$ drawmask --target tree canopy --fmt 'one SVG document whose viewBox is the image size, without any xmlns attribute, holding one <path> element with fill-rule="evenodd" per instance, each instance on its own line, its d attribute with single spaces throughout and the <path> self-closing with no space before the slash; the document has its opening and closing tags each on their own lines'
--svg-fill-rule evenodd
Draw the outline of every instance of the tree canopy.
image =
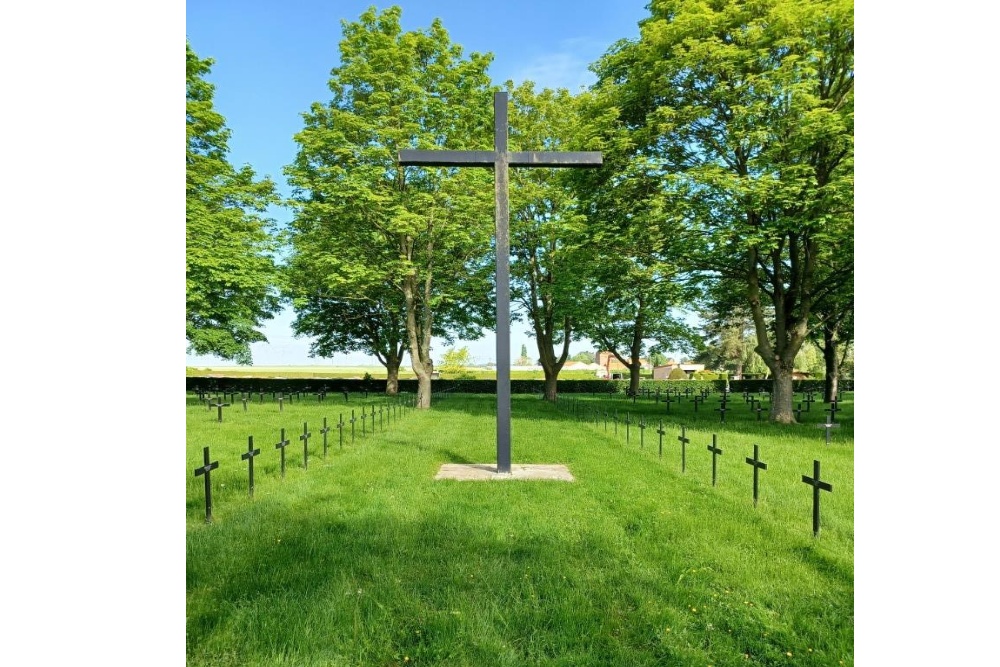
<svg viewBox="0 0 1000 667">
<path fill-rule="evenodd" d="M 243 364 L 252 363 L 250 343 L 267 341 L 259 327 L 279 310 L 278 275 L 274 254 L 278 246 L 276 238 L 270 232 L 270 220 L 264 216 L 268 205 L 279 202 L 273 184 L 268 178 L 257 180 L 249 164 L 237 169 L 228 160 L 230 130 L 226 126 L 224 117 L 214 109 L 214 85 L 205 80 L 214 61 L 199 58 L 188 42 L 186 48 L 186 335 L 190 353 L 214 355 Z"/>
</svg>

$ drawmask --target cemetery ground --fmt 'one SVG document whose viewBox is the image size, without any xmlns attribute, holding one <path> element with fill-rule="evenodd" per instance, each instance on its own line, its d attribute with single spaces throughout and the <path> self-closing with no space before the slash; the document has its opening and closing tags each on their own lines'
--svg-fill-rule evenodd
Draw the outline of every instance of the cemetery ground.
<svg viewBox="0 0 1000 667">
<path fill-rule="evenodd" d="M 391 404 L 384 396 L 305 395 L 281 402 L 254 394 L 244 408 L 240 395 L 224 397 L 222 409 L 187 395 L 187 665 L 737 665 L 850 666 L 854 661 L 853 396 L 847 393 L 837 406 L 834 429 L 823 428 L 829 406 L 817 401 L 801 412 L 799 425 L 770 425 L 747 397 L 731 393 L 724 413 L 717 393 L 696 405 L 690 396 L 676 402 L 562 394 L 557 406 L 530 395 L 512 396 L 512 463 L 565 463 L 575 481 L 469 481 L 433 480 L 442 463 L 495 463 L 495 395 L 436 395 L 431 411 L 405 409 L 406 396 Z M 205 474 L 204 448 L 209 446 L 212 521 L 206 521 Z M 830 491 L 813 487 L 815 460 Z M 814 494 L 820 497 L 818 535 L 813 533 Z M 759 500 L 754 506 L 753 470 L 758 472 Z M 249 493 L 249 461 L 254 464 L 254 496 Z M 329 427 L 324 457 L 323 418 Z M 337 423 L 344 418 L 342 448 Z"/>
</svg>

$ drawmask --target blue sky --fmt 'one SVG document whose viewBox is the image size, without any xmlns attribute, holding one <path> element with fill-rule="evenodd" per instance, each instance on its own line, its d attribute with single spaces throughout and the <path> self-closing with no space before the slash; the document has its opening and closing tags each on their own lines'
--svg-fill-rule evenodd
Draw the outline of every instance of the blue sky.
<svg viewBox="0 0 1000 667">
<path fill-rule="evenodd" d="M 638 21 L 647 16 L 646 0 L 597 0 L 427 1 L 390 3 L 346 0 L 319 2 L 200 1 L 187 2 L 185 31 L 193 49 L 200 56 L 216 60 L 208 79 L 216 85 L 215 104 L 231 130 L 230 159 L 235 165 L 251 164 L 258 175 L 270 175 L 285 195 L 290 194 L 281 169 L 294 159 L 296 147 L 292 137 L 302 126 L 300 114 L 313 102 L 330 100 L 327 85 L 330 70 L 338 64 L 341 20 L 354 21 L 371 5 L 381 10 L 396 4 L 402 8 L 401 22 L 404 30 L 424 29 L 439 17 L 454 43 L 460 44 L 466 52 L 492 52 L 495 60 L 488 71 L 495 82 L 533 80 L 538 87 L 563 87 L 574 91 L 595 81 L 588 68 L 617 40 L 638 37 Z M 269 343 L 252 345 L 254 365 L 335 364 L 378 364 L 376 359 L 362 354 L 340 355 L 330 360 L 308 358 L 308 338 L 294 338 L 290 326 L 294 315 L 288 309 L 264 326 Z M 467 346 L 477 362 L 495 360 L 495 336 L 488 332 L 481 340 L 456 343 Z M 512 357 L 518 356 L 522 344 L 527 345 L 529 356 L 537 358 L 537 349 L 524 324 L 514 324 L 511 331 Z M 187 355 L 187 365 L 229 365 L 216 357 Z M 273 219 L 284 223 L 291 216 L 286 210 L 272 209 Z M 592 349 L 588 340 L 572 344 L 572 353 Z M 447 348 L 441 341 L 432 342 L 435 357 Z"/>
</svg>

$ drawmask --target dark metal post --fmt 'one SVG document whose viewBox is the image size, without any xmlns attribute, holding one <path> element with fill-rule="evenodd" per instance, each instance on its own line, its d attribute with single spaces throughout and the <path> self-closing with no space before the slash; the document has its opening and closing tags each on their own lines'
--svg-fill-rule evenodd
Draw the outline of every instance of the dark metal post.
<svg viewBox="0 0 1000 667">
<path fill-rule="evenodd" d="M 753 458 L 747 457 L 745 462 L 753 466 L 753 495 L 754 505 L 756 508 L 758 501 L 758 478 L 759 470 L 767 470 L 767 464 L 759 460 L 759 447 L 756 443 L 754 446 L 754 454 Z"/>
<path fill-rule="evenodd" d="M 712 452 L 712 485 L 716 486 L 716 456 L 720 455 L 724 452 L 716 446 L 716 434 L 712 434 L 712 445 L 706 448 Z"/>
<path fill-rule="evenodd" d="M 248 436 L 248 451 L 240 456 L 242 460 L 247 460 L 249 465 L 249 497 L 253 499 L 255 485 L 254 484 L 254 465 L 253 461 L 254 457 L 260 453 L 260 449 L 254 449 L 253 444 L 253 435 Z"/>
<path fill-rule="evenodd" d="M 304 468 L 307 469 L 308 467 L 308 440 L 311 436 L 307 428 L 307 422 L 303 422 L 303 434 L 298 438 L 304 442 Z"/>
<path fill-rule="evenodd" d="M 206 517 L 206 522 L 212 522 L 212 506 L 211 495 L 210 472 L 214 469 L 218 468 L 219 464 L 218 461 L 214 462 L 210 462 L 209 447 L 205 446 L 203 450 L 203 456 L 204 466 L 194 469 L 194 475 L 197 476 L 203 475 L 205 479 Z"/>
<path fill-rule="evenodd" d="M 813 531 L 814 537 L 818 537 L 819 529 L 820 497 L 820 490 L 832 492 L 832 485 L 826 482 L 820 481 L 820 462 L 814 459 L 814 471 L 812 479 L 804 474 L 802 477 L 803 482 L 809 484 L 813 487 Z"/>
</svg>

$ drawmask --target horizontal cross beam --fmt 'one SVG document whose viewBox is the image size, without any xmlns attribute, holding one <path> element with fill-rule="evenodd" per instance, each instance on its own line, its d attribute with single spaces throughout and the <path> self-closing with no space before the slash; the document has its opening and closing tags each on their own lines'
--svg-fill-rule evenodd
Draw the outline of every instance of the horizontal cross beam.
<svg viewBox="0 0 1000 667">
<path fill-rule="evenodd" d="M 498 153 L 494 151 L 421 150 L 408 150 L 399 150 L 399 165 L 405 166 L 446 167 L 473 166 L 493 167 L 497 160 Z M 602 167 L 602 153 L 598 151 L 564 152 L 528 151 L 526 152 L 509 152 L 507 161 L 510 166 L 527 167 Z"/>
</svg>

